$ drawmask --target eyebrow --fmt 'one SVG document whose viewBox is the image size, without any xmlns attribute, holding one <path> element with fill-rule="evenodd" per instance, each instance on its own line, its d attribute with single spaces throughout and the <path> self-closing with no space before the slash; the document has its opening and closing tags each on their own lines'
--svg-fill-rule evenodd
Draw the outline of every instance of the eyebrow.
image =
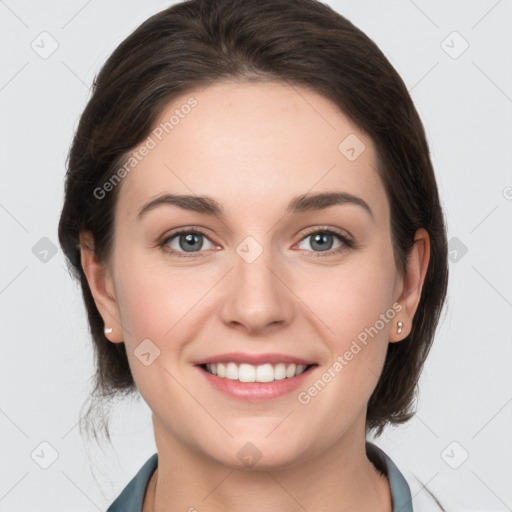
<svg viewBox="0 0 512 512">
<path fill-rule="evenodd" d="M 288 204 L 285 211 L 286 214 L 321 211 L 332 206 L 350 204 L 360 206 L 374 219 L 374 215 L 369 205 L 361 198 L 346 192 L 322 192 L 324 193 L 304 194 L 292 198 Z M 163 194 L 150 201 L 143 206 L 136 217 L 139 221 L 147 212 L 163 205 L 172 205 L 187 210 L 203 214 L 212 215 L 221 218 L 226 218 L 226 213 L 222 205 L 210 196 Z"/>
</svg>

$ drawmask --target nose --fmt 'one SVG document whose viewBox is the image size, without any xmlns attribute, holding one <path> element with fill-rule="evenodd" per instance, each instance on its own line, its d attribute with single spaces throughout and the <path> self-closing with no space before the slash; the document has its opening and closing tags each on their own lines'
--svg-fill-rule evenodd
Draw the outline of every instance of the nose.
<svg viewBox="0 0 512 512">
<path fill-rule="evenodd" d="M 294 300 L 295 296 L 290 285 L 291 278 L 284 265 L 271 257 L 270 250 L 265 250 L 253 261 L 242 252 L 236 254 L 234 258 L 234 265 L 227 277 L 227 283 L 223 291 L 223 301 L 220 311 L 223 322 L 232 328 L 234 327 L 244 331 L 248 334 L 263 334 L 290 324 L 295 313 Z"/>
</svg>

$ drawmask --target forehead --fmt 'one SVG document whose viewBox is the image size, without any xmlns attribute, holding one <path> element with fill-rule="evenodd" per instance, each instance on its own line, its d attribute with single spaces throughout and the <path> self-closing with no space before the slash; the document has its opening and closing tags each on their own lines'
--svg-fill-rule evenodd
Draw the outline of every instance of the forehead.
<svg viewBox="0 0 512 512">
<path fill-rule="evenodd" d="M 363 197 L 379 215 L 387 216 L 387 202 L 382 183 L 376 170 L 376 156 L 373 142 L 331 102 L 318 94 L 302 87 L 274 82 L 266 83 L 246 83 L 222 82 L 202 89 L 197 89 L 173 99 L 160 114 L 149 136 L 136 148 L 137 156 L 132 169 L 124 177 L 118 203 L 118 213 L 134 218 L 144 203 L 163 193 L 212 196 L 230 211 L 271 215 L 280 211 L 290 198 L 301 194 L 337 190 Z"/>
</svg>

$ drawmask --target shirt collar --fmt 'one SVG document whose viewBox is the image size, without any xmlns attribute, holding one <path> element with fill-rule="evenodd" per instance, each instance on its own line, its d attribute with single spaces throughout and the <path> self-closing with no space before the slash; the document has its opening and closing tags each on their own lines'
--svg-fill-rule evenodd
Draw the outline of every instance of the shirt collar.
<svg viewBox="0 0 512 512">
<path fill-rule="evenodd" d="M 381 448 L 367 440 L 366 445 L 366 453 L 371 462 L 382 472 L 387 476 L 390 484 L 393 503 L 393 512 L 413 512 L 411 492 L 408 484 L 401 472 L 391 459 Z"/>
<path fill-rule="evenodd" d="M 397 467 L 386 453 L 376 445 L 367 441 L 366 444 L 366 452 L 368 457 L 378 470 L 385 474 L 388 478 L 390 485 L 393 502 L 393 512 L 413 512 L 411 495 L 409 485 Z M 148 459 L 107 510 L 107 512 L 142 512 L 143 501 L 147 486 L 152 475 L 156 469 L 158 464 L 158 455 L 156 452 Z"/>
</svg>

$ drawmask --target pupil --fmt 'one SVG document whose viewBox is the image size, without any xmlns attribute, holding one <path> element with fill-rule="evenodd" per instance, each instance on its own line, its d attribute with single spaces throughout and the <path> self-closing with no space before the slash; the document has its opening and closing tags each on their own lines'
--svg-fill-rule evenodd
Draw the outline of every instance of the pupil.
<svg viewBox="0 0 512 512">
<path fill-rule="evenodd" d="M 197 243 L 199 239 L 199 235 L 195 234 L 186 234 L 188 235 L 183 235 L 180 238 L 180 248 L 188 252 L 194 252 L 190 249 L 194 249 L 194 243 Z M 203 244 L 199 244 L 199 250 Z M 184 240 L 182 239 L 186 240 L 184 244 L 181 243 Z"/>
<path fill-rule="evenodd" d="M 318 247 L 321 251 L 328 250 L 332 247 L 332 235 L 323 233 L 325 234 L 317 234 L 314 236 L 314 240 L 312 246 L 314 246 L 314 244 L 318 244 Z"/>
</svg>

